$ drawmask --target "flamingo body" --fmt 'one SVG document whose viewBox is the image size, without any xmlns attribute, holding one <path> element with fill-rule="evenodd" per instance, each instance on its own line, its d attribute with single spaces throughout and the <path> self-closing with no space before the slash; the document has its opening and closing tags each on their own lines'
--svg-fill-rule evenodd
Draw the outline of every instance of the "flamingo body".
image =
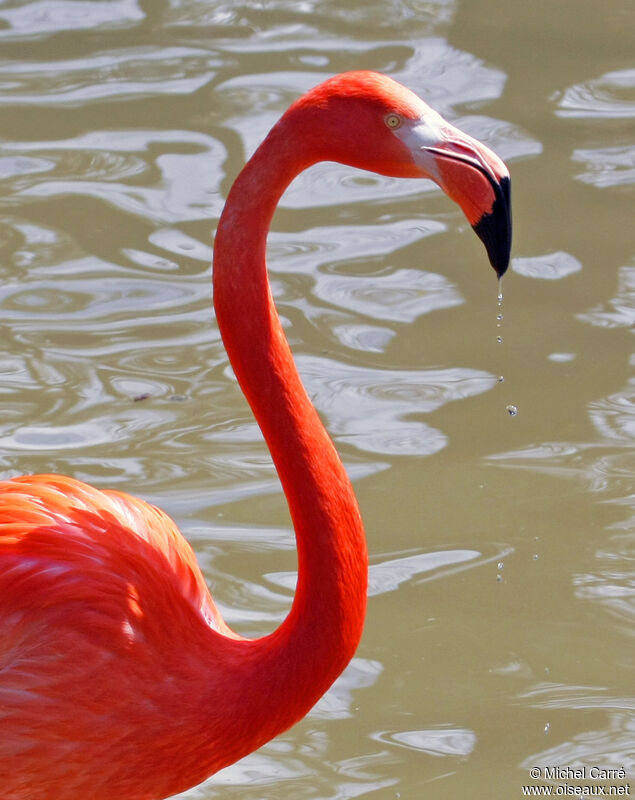
<svg viewBox="0 0 635 800">
<path fill-rule="evenodd" d="M 484 244 L 498 275 L 507 267 L 510 243 L 509 176 L 503 163 L 487 148 L 446 123 L 411 92 L 383 75 L 358 71 L 334 77 L 309 92 L 290 107 L 236 179 L 217 228 L 214 252 L 214 297 L 217 319 L 232 367 L 263 432 L 288 501 L 298 547 L 298 583 L 291 610 L 279 628 L 260 639 L 248 640 L 229 629 L 215 606 L 191 549 L 166 513 L 124 493 L 99 490 L 72 478 L 55 475 L 24 476 L 0 482 L 0 792 L 3 800 L 160 800 L 190 787 L 264 743 L 303 717 L 349 662 L 361 637 L 366 607 L 367 559 L 363 527 L 353 490 L 338 455 L 302 385 L 274 305 L 266 273 L 265 248 L 269 223 L 282 192 L 299 171 L 326 158 L 397 177 L 432 177 L 460 205 Z"/>
<path fill-rule="evenodd" d="M 200 644 L 215 638 L 219 646 L 225 642 L 226 630 L 215 608 L 189 545 L 164 513 L 142 501 L 114 492 L 103 492 L 70 478 L 42 475 L 0 483 L 0 514 L 2 521 L 0 588 L 0 781 L 4 798 L 161 798 L 192 782 L 174 774 L 179 771 L 202 780 L 205 776 L 194 749 L 173 764 L 168 786 L 164 781 L 162 764 L 173 757 L 171 740 L 181 726 L 196 728 L 194 696 L 202 702 L 193 659 L 205 657 Z M 95 763 L 108 791 L 96 790 Z M 128 752 L 127 766 L 113 754 Z"/>
</svg>

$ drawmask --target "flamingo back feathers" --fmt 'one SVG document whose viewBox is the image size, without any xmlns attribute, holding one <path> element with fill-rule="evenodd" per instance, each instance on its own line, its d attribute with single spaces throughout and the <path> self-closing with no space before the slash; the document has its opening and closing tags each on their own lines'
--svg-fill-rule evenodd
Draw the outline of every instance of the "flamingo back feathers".
<svg viewBox="0 0 635 800">
<path fill-rule="evenodd" d="M 51 573 L 81 568 L 97 578 L 107 565 L 114 568 L 112 573 L 105 571 L 102 579 L 109 580 L 111 574 L 117 574 L 125 563 L 139 569 L 149 557 L 150 562 L 173 574 L 183 596 L 215 626 L 222 623 L 190 546 L 167 514 L 149 503 L 118 491 L 102 491 L 80 481 L 60 475 L 22 476 L 0 483 L 0 552 L 5 559 L 12 554 L 19 555 L 21 570 L 32 569 Z M 59 582 L 57 591 L 64 593 L 64 582 Z M 83 583 L 88 588 L 90 583 L 85 576 Z"/>
<path fill-rule="evenodd" d="M 179 726 L 198 726 L 198 697 L 203 693 L 198 665 L 206 659 L 201 643 L 232 635 L 215 608 L 191 549 L 167 514 L 145 502 L 117 492 L 100 491 L 78 481 L 60 476 L 25 476 L 0 483 L 0 784 L 3 800 L 31 800 L 35 796 L 64 800 L 84 796 L 101 800 L 98 783 L 122 790 L 122 797 L 144 800 L 131 789 L 136 783 L 153 789 L 148 798 L 164 797 L 177 791 L 179 769 L 162 769 Z M 129 752 L 128 773 L 113 774 L 123 766 L 110 756 L 111 750 Z M 169 773 L 171 784 L 161 785 L 162 775 Z M 187 765 L 188 774 L 196 774 L 197 766 Z M 41 780 L 42 794 L 33 793 Z M 60 787 L 58 793 L 50 794 L 53 784 Z M 145 732 L 153 745 L 141 741 Z M 98 777 L 90 766 L 100 765 Z M 126 741 L 134 730 L 136 740 Z M 225 636 L 214 637 L 214 629 Z"/>
</svg>

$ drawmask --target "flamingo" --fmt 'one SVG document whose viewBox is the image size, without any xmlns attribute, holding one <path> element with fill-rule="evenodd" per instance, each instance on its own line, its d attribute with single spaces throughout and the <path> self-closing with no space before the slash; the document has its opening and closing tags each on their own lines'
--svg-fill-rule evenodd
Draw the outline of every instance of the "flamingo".
<svg viewBox="0 0 635 800">
<path fill-rule="evenodd" d="M 361 638 L 366 606 L 367 552 L 360 513 L 348 476 L 300 380 L 271 295 L 265 263 L 266 237 L 277 202 L 290 181 L 304 168 L 326 159 L 391 176 L 432 178 L 459 205 L 485 246 L 499 277 L 508 266 L 511 236 L 509 170 L 489 148 L 449 124 L 411 91 L 384 75 L 362 71 L 335 75 L 299 98 L 278 121 L 234 182 L 218 225 L 214 246 L 213 285 L 216 316 L 231 365 L 265 437 L 287 499 L 297 541 L 299 579 L 290 612 L 276 631 L 256 639 L 246 639 L 225 624 L 211 597 L 192 550 L 171 519 L 156 507 L 120 491 L 100 490 L 75 479 L 54 474 L 22 476 L 0 482 L 0 795 L 5 800 L 160 800 L 187 789 L 289 728 L 306 714 L 348 664 Z"/>
</svg>

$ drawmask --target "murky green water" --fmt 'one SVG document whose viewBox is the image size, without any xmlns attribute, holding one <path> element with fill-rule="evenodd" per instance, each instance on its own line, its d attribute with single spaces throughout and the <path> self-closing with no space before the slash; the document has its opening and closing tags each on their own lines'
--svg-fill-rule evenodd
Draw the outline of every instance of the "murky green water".
<svg viewBox="0 0 635 800">
<path fill-rule="evenodd" d="M 306 383 L 353 476 L 368 529 L 372 591 L 364 640 L 350 668 L 305 722 L 183 798 L 520 798 L 523 785 L 566 783 L 529 777 L 532 766 L 626 768 L 635 792 L 633 689 L 635 409 L 632 332 L 635 321 L 635 268 L 633 238 L 635 75 L 632 57 L 633 6 L 626 0 L 505 3 L 496 0 L 355 2 L 246 2 L 106 0 L 4 0 L 0 5 L 0 460 L 3 475 L 54 470 L 140 495 L 170 511 L 194 545 L 220 606 L 231 624 L 249 636 L 269 631 L 285 616 L 296 562 L 286 508 L 259 433 L 235 385 L 211 312 L 210 239 L 232 179 L 272 123 L 298 94 L 338 70 L 373 68 L 395 76 L 510 161 L 513 179 L 516 256 L 498 308 L 496 282 L 479 242 L 457 209 L 431 185 L 370 176 L 327 163 L 299 176 L 283 199 L 269 240 L 274 293 Z M 628 785 L 625 779 L 597 779 L 590 786 Z"/>
</svg>

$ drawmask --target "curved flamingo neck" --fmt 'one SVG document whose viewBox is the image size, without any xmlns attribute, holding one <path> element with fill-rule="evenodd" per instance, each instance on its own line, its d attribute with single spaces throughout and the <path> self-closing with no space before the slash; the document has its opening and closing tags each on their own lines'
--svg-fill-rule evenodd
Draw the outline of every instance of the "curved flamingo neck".
<svg viewBox="0 0 635 800">
<path fill-rule="evenodd" d="M 233 370 L 260 426 L 278 472 L 294 524 L 298 553 L 298 584 L 291 611 L 280 627 L 270 635 L 246 644 L 257 651 L 257 657 L 247 659 L 258 686 L 258 703 L 262 704 L 263 742 L 303 716 L 337 677 L 352 657 L 361 636 L 366 604 L 367 558 L 364 532 L 353 489 L 335 449 L 300 380 L 271 295 L 265 257 L 267 232 L 279 198 L 293 178 L 320 156 L 302 149 L 307 144 L 299 120 L 288 113 L 274 128 L 234 182 L 218 226 L 214 251 L 214 301 L 218 323 Z"/>
</svg>

